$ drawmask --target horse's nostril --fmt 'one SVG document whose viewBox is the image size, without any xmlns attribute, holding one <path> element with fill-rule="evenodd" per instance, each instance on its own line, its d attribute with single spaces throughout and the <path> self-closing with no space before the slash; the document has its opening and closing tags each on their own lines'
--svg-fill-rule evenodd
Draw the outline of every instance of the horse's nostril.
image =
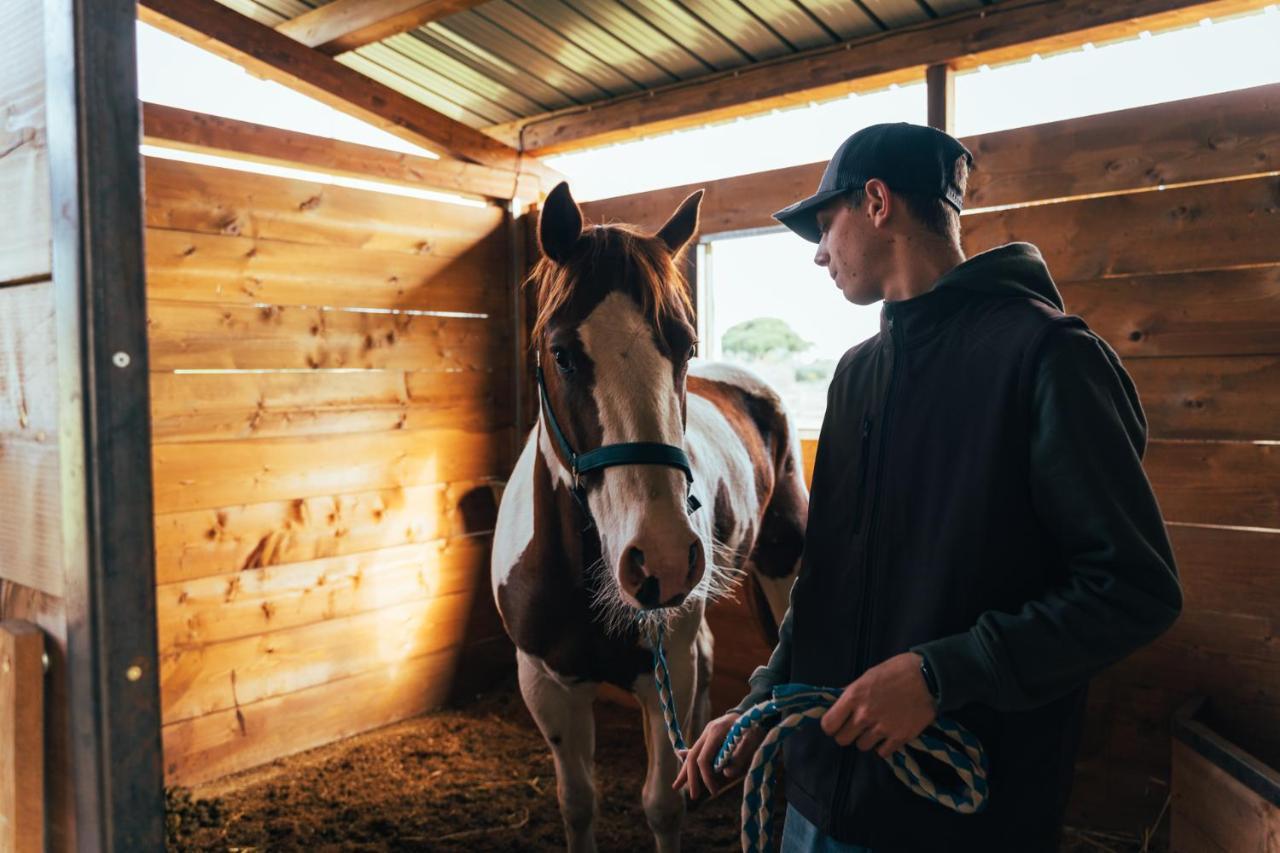
<svg viewBox="0 0 1280 853">
<path fill-rule="evenodd" d="M 628 551 L 628 558 L 631 563 L 638 568 L 643 568 L 645 561 L 644 553 L 642 549 L 633 546 Z"/>
<path fill-rule="evenodd" d="M 660 595 L 659 582 L 657 578 L 653 576 L 647 576 L 640 585 L 635 594 L 636 599 L 643 608 L 652 609 L 658 607 L 660 603 Z"/>
<path fill-rule="evenodd" d="M 690 545 L 689 552 L 689 569 L 686 580 L 691 585 L 696 584 L 699 578 L 697 577 L 700 566 L 701 547 L 700 549 L 700 542 L 696 541 Z"/>
</svg>

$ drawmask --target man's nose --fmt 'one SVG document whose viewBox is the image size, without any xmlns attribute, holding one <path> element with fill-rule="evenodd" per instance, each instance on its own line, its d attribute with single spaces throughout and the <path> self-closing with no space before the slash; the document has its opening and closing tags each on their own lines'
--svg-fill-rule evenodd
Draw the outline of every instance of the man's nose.
<svg viewBox="0 0 1280 853">
<path fill-rule="evenodd" d="M 814 259 L 814 263 L 821 267 L 825 267 L 829 264 L 830 257 L 826 247 L 826 240 L 824 235 L 818 246 Z"/>
</svg>

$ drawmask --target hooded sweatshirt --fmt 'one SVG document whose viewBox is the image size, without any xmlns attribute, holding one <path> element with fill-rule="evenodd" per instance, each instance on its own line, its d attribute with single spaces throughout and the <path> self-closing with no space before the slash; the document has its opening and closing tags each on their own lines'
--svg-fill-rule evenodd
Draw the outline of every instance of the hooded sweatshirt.
<svg viewBox="0 0 1280 853">
<path fill-rule="evenodd" d="M 960 815 L 910 792 L 875 753 L 840 746 L 816 726 L 804 727 L 786 742 L 787 801 L 828 836 L 877 851 L 1055 851 L 1074 766 L 1088 678 L 1166 631 L 1181 610 L 1181 591 L 1161 514 L 1142 467 L 1147 425 L 1134 386 L 1115 353 L 1077 317 L 1070 316 L 1036 246 L 1016 242 L 975 256 L 946 273 L 926 295 L 883 305 L 880 333 L 845 353 L 833 376 L 815 462 L 803 561 L 774 654 L 750 679 L 751 690 L 739 710 L 767 697 L 775 686 L 787 682 L 842 687 L 893 655 L 913 650 L 928 661 L 939 687 L 939 712 L 963 724 L 982 741 L 990 762 L 988 806 L 976 815 Z"/>
</svg>

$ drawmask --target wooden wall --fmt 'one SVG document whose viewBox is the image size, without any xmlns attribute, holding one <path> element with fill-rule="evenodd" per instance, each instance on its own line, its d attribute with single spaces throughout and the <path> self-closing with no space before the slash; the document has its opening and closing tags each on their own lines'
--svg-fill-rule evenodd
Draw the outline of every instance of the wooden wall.
<svg viewBox="0 0 1280 853">
<path fill-rule="evenodd" d="M 1072 312 L 1080 314 L 1119 352 L 1138 386 L 1151 428 L 1146 467 L 1164 512 L 1185 591 L 1185 613 L 1169 634 L 1094 681 L 1075 790 L 1072 819 L 1089 825 L 1140 828 L 1153 823 L 1169 791 L 1171 714 L 1188 695 L 1206 693 L 1232 739 L 1274 766 L 1280 766 L 1280 658 L 1274 640 L 1280 606 L 1280 420 L 1280 85 L 966 138 L 977 160 L 963 229 L 970 254 L 1015 239 L 1039 244 Z M 704 204 L 704 234 L 769 225 L 768 213 L 813 190 L 823 163 L 711 182 Z M 617 220 L 656 226 L 693 185 L 586 204 L 588 221 Z M 742 680 L 765 651 L 753 638 L 733 654 L 723 639 L 717 643 L 718 697 L 741 695 Z M 718 637 L 746 637 L 752 620 L 742 608 L 715 614 Z"/>
<path fill-rule="evenodd" d="M 51 255 L 50 178 L 45 116 L 44 5 L 39 0 L 0 0 L 0 200 L 0 330 L 0 480 L 6 495 L 0 515 L 0 619 L 27 619 L 44 630 L 50 659 L 45 715 L 46 843 L 49 850 L 68 850 L 73 846 L 70 754 L 67 736 L 66 602 L 63 597 L 62 514 L 60 487 L 58 382 Z"/>
<path fill-rule="evenodd" d="M 465 651 L 479 649 L 502 632 L 492 613 L 487 578 L 489 539 L 496 511 L 495 486 L 513 462 L 514 353 L 507 214 L 498 206 L 472 207 L 154 158 L 146 159 L 147 288 L 150 335 L 158 611 L 166 780 L 194 783 L 407 717 L 441 703 L 449 693 Z"/>
</svg>

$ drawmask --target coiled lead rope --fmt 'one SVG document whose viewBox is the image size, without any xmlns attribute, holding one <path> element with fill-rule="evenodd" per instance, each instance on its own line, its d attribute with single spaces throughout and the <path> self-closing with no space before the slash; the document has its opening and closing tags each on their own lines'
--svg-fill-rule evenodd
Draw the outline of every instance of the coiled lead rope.
<svg viewBox="0 0 1280 853">
<path fill-rule="evenodd" d="M 776 687 L 771 698 L 749 708 L 735 722 L 715 758 L 714 767 L 721 772 L 741 739 L 753 728 L 769 729 L 755 754 L 744 782 L 741 841 L 744 853 L 764 853 L 769 850 L 773 827 L 772 797 L 776 776 L 776 762 L 783 740 L 805 724 L 819 720 L 841 695 L 841 689 L 795 684 Z M 980 741 L 959 723 L 939 716 L 925 731 L 887 758 L 896 777 L 913 792 L 965 815 L 983 810 L 988 794 L 988 763 Z M 673 698 L 662 640 L 663 631 L 659 626 L 653 638 L 654 673 L 672 749 L 684 750 L 684 742 Z M 922 770 L 911 751 L 929 755 L 954 770 L 960 784 L 952 786 L 940 785 Z"/>
</svg>

